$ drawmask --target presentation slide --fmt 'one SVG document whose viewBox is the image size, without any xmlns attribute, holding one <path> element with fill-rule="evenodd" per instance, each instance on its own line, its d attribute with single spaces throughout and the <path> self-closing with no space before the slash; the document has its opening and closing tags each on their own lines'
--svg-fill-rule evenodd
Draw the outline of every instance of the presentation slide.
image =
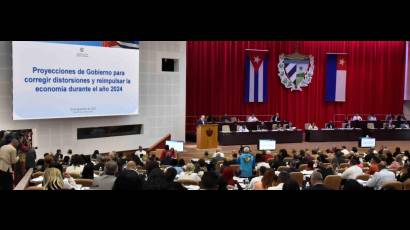
<svg viewBox="0 0 410 230">
<path fill-rule="evenodd" d="M 64 118 L 77 117 L 136 115 L 139 111 L 139 42 L 101 41 L 50 41 L 46 42 L 34 41 L 16 41 L 12 43 L 13 61 L 13 120 Z"/>
<path fill-rule="evenodd" d="M 376 139 L 375 138 L 371 138 L 365 137 L 360 139 L 360 147 L 365 148 L 370 148 L 375 147 L 376 143 Z"/>
<path fill-rule="evenodd" d="M 175 151 L 179 152 L 183 152 L 184 148 L 184 142 L 180 141 L 166 141 L 166 145 L 170 146 L 169 147 L 169 149 L 174 148 Z"/>
<path fill-rule="evenodd" d="M 274 140 L 267 140 L 261 139 L 260 141 L 259 139 L 259 144 L 258 149 L 261 150 L 275 150 L 276 148 L 276 141 Z"/>
</svg>

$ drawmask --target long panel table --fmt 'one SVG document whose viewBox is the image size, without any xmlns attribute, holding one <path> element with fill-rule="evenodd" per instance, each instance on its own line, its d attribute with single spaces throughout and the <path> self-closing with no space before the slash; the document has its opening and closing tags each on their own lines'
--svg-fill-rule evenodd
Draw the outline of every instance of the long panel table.
<svg viewBox="0 0 410 230">
<path fill-rule="evenodd" d="M 295 130 L 293 131 L 265 131 L 243 132 L 219 132 L 218 138 L 219 142 L 219 145 L 255 145 L 259 143 L 259 139 L 271 139 L 276 140 L 276 143 L 299 143 L 303 142 L 303 134 L 302 130 Z"/>
<path fill-rule="evenodd" d="M 367 135 L 371 137 L 376 138 L 376 141 L 391 140 L 410 140 L 410 129 L 336 129 L 332 130 L 306 130 L 305 141 L 308 142 L 321 142 L 344 141 L 358 141 L 360 137 L 363 137 Z"/>
<path fill-rule="evenodd" d="M 222 126 L 227 125 L 229 126 L 231 131 L 236 131 L 237 129 L 237 125 L 245 125 L 248 129 L 249 130 L 257 130 L 259 125 L 260 127 L 262 124 L 262 122 L 261 121 L 253 122 L 239 121 L 241 122 L 214 122 L 214 124 L 218 124 L 218 130 L 221 131 L 222 131 Z M 288 124 L 288 122 L 284 122 L 282 121 L 278 122 L 270 121 L 265 121 L 264 123 L 263 121 L 264 127 L 260 129 L 263 129 L 272 130 L 272 126 L 273 124 L 277 124 L 278 126 L 282 126 L 286 124 Z"/>
</svg>

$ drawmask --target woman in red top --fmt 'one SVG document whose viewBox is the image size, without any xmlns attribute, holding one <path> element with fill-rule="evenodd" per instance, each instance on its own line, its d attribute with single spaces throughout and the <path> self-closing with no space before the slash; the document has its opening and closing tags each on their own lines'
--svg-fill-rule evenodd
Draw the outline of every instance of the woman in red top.
<svg viewBox="0 0 410 230">
<path fill-rule="evenodd" d="M 235 181 L 233 180 L 234 172 L 233 168 L 231 167 L 225 167 L 222 173 L 221 177 L 225 179 L 228 185 L 234 186 L 235 185 Z"/>
<path fill-rule="evenodd" d="M 170 157 L 174 159 L 178 158 L 176 156 L 175 150 L 172 147 L 170 150 L 168 145 L 166 145 L 164 150 L 162 152 L 160 158 L 161 161 L 167 157 Z"/>
</svg>

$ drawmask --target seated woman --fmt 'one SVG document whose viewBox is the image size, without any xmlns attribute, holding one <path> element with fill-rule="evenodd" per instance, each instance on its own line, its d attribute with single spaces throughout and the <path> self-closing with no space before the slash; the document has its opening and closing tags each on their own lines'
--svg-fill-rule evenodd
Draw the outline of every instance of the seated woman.
<svg viewBox="0 0 410 230">
<path fill-rule="evenodd" d="M 221 176 L 224 181 L 225 181 L 228 186 L 229 187 L 233 187 L 236 183 L 233 179 L 234 175 L 234 171 L 233 168 L 228 166 L 224 168 L 222 173 Z"/>
<path fill-rule="evenodd" d="M 44 163 L 41 168 L 41 172 L 42 170 L 43 172 L 48 168 L 49 168 L 50 165 L 54 163 L 54 158 L 51 154 L 44 157 Z"/>
<path fill-rule="evenodd" d="M 278 177 L 277 177 L 272 169 L 266 169 L 266 170 L 261 180 L 261 181 L 255 183 L 254 190 L 266 190 L 271 187 L 276 186 L 278 181 Z"/>
<path fill-rule="evenodd" d="M 47 169 L 46 169 L 44 173 L 42 186 L 44 190 L 74 190 L 76 185 L 72 177 L 71 178 L 68 174 L 64 174 L 67 179 L 67 181 L 65 182 L 62 175 L 60 170 L 57 168 L 51 167 Z"/>
<path fill-rule="evenodd" d="M 280 172 L 278 178 L 277 182 L 275 183 L 273 183 L 272 187 L 268 187 L 268 190 L 282 190 L 285 183 L 287 183 L 290 179 L 290 174 L 287 172 Z"/>
<path fill-rule="evenodd" d="M 71 161 L 71 166 L 67 167 L 66 172 L 67 173 L 71 175 L 76 175 L 74 176 L 80 177 L 81 174 L 83 170 L 84 166 L 82 163 L 83 163 L 83 160 L 81 156 L 77 154 L 76 154 L 72 156 Z"/>
<path fill-rule="evenodd" d="M 178 181 L 185 180 L 190 180 L 198 182 L 202 181 L 201 180 L 201 179 L 198 175 L 198 174 L 194 172 L 195 168 L 195 167 L 192 163 L 188 163 L 185 167 L 183 174 L 182 172 L 181 174 L 178 180 Z"/>
</svg>

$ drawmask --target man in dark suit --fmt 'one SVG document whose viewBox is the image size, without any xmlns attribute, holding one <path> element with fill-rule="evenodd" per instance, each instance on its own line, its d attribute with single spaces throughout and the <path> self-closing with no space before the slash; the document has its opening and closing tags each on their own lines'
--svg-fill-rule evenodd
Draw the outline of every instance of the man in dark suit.
<svg viewBox="0 0 410 230">
<path fill-rule="evenodd" d="M 280 121 L 279 113 L 276 113 L 273 117 L 272 115 L 271 121 L 278 122 Z"/>
<path fill-rule="evenodd" d="M 207 119 L 206 121 L 205 115 L 201 115 L 200 119 L 197 121 L 197 125 L 202 125 L 207 124 Z"/>
<path fill-rule="evenodd" d="M 329 129 L 334 129 L 335 127 L 334 123 L 332 122 L 334 121 L 330 121 L 326 124 L 326 128 Z"/>
<path fill-rule="evenodd" d="M 310 180 L 311 188 L 310 186 L 309 190 L 328 190 L 330 189 L 323 185 L 323 178 L 321 173 L 317 171 L 314 171 L 311 175 Z"/>
<path fill-rule="evenodd" d="M 35 168 L 36 160 L 36 152 L 34 148 L 30 148 L 30 149 L 26 154 L 26 168 L 27 170 L 31 168 Z"/>
<path fill-rule="evenodd" d="M 225 113 L 223 117 L 221 118 L 221 122 L 226 123 L 232 122 L 230 120 L 230 119 L 226 113 Z"/>
</svg>

